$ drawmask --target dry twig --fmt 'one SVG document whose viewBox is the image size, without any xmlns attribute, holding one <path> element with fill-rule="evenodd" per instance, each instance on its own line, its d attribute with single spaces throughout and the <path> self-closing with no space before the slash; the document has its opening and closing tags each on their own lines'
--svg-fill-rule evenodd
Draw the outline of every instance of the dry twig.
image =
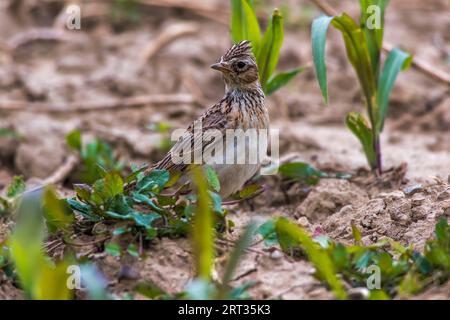
<svg viewBox="0 0 450 320">
<path fill-rule="evenodd" d="M 43 181 L 43 185 L 55 184 L 59 183 L 65 180 L 70 174 L 74 169 L 78 163 L 78 157 L 74 155 L 70 155 L 63 164 L 63 165 L 58 168 L 54 173 Z"/>
<path fill-rule="evenodd" d="M 169 26 L 164 30 L 160 34 L 160 35 L 145 48 L 141 56 L 141 63 L 143 64 L 149 60 L 158 52 L 163 48 L 180 37 L 188 35 L 193 34 L 199 31 L 199 26 L 195 24 L 189 23 L 177 23 Z"/>
<path fill-rule="evenodd" d="M 189 94 L 156 94 L 154 95 L 145 95 L 132 97 L 128 98 L 99 101 L 91 101 L 83 102 L 83 101 L 67 103 L 32 103 L 21 101 L 0 101 L 0 112 L 5 111 L 23 111 L 42 112 L 53 113 L 76 112 L 85 112 L 109 109 L 120 109 L 125 108 L 140 107 L 148 105 L 188 104 L 192 104 L 196 102 L 193 96 Z"/>
</svg>

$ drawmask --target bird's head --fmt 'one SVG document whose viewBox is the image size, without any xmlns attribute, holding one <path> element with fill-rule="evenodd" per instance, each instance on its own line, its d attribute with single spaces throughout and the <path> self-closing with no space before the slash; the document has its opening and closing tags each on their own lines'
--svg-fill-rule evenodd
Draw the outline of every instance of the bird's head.
<svg viewBox="0 0 450 320">
<path fill-rule="evenodd" d="M 228 88 L 251 88 L 259 85 L 258 76 L 258 68 L 254 57 L 252 53 L 250 41 L 244 40 L 234 45 L 223 55 L 218 63 L 211 65 L 212 68 L 219 71 L 223 74 L 224 80 Z"/>
</svg>

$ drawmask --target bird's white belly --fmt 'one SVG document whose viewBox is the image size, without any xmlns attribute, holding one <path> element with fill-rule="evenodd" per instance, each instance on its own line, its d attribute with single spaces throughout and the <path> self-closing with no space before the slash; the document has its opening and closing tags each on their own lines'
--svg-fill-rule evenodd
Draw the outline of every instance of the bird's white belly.
<svg viewBox="0 0 450 320">
<path fill-rule="evenodd" d="M 250 147 L 248 140 L 244 143 L 237 143 L 234 141 L 230 141 L 229 143 L 225 143 L 225 146 L 223 154 L 222 163 L 215 164 L 211 164 L 212 168 L 217 172 L 221 186 L 220 195 L 225 198 L 238 191 L 242 188 L 244 184 L 256 174 L 260 168 L 261 162 L 259 155 L 256 155 L 257 151 L 254 147 Z M 231 162 L 229 155 L 227 159 L 227 150 L 230 148 L 234 150 L 232 160 Z M 252 141 L 249 143 L 253 146 L 258 141 Z M 243 157 L 240 160 L 239 157 Z"/>
</svg>

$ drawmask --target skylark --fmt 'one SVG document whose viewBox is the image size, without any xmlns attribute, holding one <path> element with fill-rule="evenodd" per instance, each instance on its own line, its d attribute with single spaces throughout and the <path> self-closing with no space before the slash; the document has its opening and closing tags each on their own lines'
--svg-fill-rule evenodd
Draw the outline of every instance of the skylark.
<svg viewBox="0 0 450 320">
<path fill-rule="evenodd" d="M 240 190 L 246 182 L 254 176 L 260 168 L 262 159 L 258 158 L 256 162 L 248 162 L 248 155 L 256 150 L 248 141 L 244 145 L 239 146 L 235 140 L 229 141 L 225 138 L 226 133 L 235 130 L 247 131 L 251 129 L 259 133 L 263 131 L 267 133 L 269 122 L 268 110 L 265 105 L 265 97 L 258 76 L 258 68 L 251 49 L 251 43 L 247 40 L 234 45 L 223 55 L 218 63 L 213 64 L 211 68 L 222 73 L 225 84 L 225 95 L 220 101 L 208 109 L 186 129 L 187 134 L 179 139 L 163 159 L 147 170 L 149 172 L 155 169 L 167 170 L 172 174 L 176 172 L 180 173 L 185 177 L 189 167 L 197 148 L 201 148 L 202 154 L 215 148 L 223 150 L 223 155 L 230 147 L 238 157 L 243 151 L 247 155 L 244 163 L 236 161 L 236 156 L 232 162 L 226 161 L 210 164 L 216 172 L 220 182 L 220 195 L 225 198 Z M 173 155 L 187 148 L 191 150 L 189 154 L 183 154 L 183 158 L 190 160 L 180 163 L 174 160 Z M 198 124 L 201 124 L 201 135 L 197 136 L 194 132 Z M 223 139 L 211 139 L 215 135 L 210 132 L 222 134 Z M 267 145 L 265 147 L 264 156 L 267 150 Z M 205 165 L 204 160 L 199 165 Z"/>
</svg>

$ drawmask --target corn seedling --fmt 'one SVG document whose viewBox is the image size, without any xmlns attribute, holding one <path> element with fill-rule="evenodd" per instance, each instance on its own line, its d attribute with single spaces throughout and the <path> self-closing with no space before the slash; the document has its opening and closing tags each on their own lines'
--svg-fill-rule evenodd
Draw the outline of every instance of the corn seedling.
<svg viewBox="0 0 450 320">
<path fill-rule="evenodd" d="M 346 118 L 346 125 L 359 140 L 363 147 L 364 152 L 371 169 L 381 174 L 382 170 L 382 158 L 380 142 L 380 135 L 383 129 L 388 106 L 388 101 L 395 81 L 399 72 L 407 68 L 413 60 L 411 56 L 399 49 L 393 49 L 388 55 L 381 70 L 381 54 L 384 30 L 384 12 L 389 0 L 360 0 L 361 10 L 361 15 L 359 24 L 346 14 L 333 17 L 325 16 L 315 19 L 312 25 L 312 44 L 314 61 L 317 77 L 325 102 L 328 103 L 327 76 L 325 62 L 325 53 L 326 33 L 330 23 L 342 33 L 345 44 L 348 59 L 356 72 L 366 104 L 370 125 L 362 114 L 355 112 L 349 113 Z"/>
<path fill-rule="evenodd" d="M 264 91 L 268 96 L 284 86 L 298 74 L 304 70 L 303 66 L 286 72 L 274 73 L 278 63 L 280 51 L 283 43 L 284 34 L 283 25 L 283 18 L 279 10 L 275 9 L 270 19 L 265 33 L 262 35 L 259 23 L 254 10 L 253 1 L 247 0 L 231 0 L 231 34 L 234 44 L 243 40 L 251 40 L 253 52 L 259 69 L 259 77 Z"/>
</svg>

